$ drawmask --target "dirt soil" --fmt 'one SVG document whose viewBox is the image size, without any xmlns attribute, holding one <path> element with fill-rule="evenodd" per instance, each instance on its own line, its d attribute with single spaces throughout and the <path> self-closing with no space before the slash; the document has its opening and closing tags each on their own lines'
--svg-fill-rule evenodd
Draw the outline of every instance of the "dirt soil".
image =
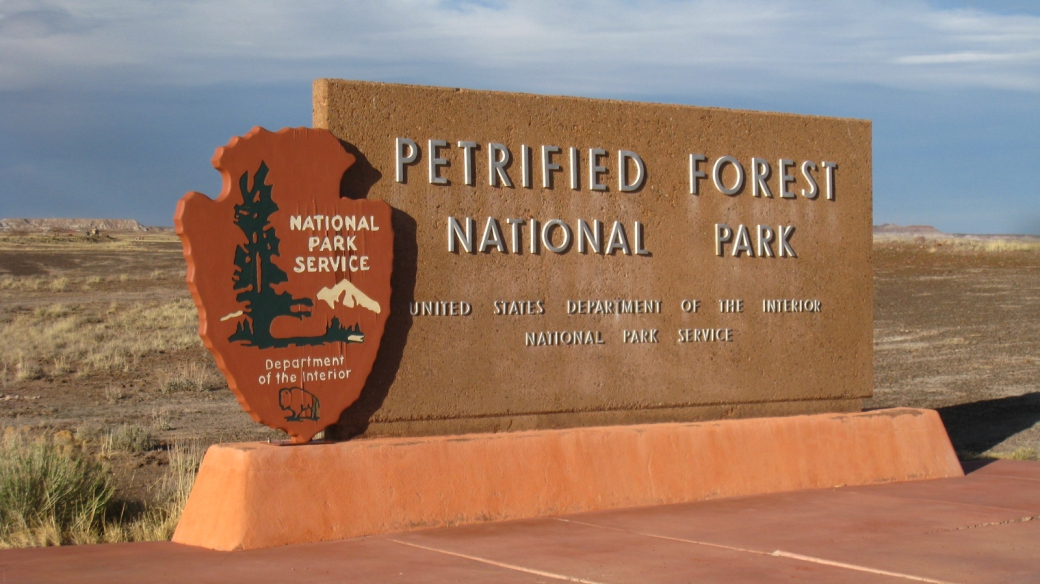
<svg viewBox="0 0 1040 584">
<path fill-rule="evenodd" d="M 176 307 L 192 314 L 189 324 L 194 339 L 182 347 L 150 346 L 148 324 L 125 333 L 142 336 L 143 352 L 113 366 L 54 373 L 45 367 L 42 375 L 20 380 L 16 366 L 0 364 L 0 429 L 12 428 L 29 433 L 65 431 L 101 450 L 105 435 L 128 425 L 146 429 L 154 439 L 154 447 L 113 450 L 105 454 L 114 476 L 118 499 L 130 502 L 149 501 L 167 466 L 166 448 L 177 442 L 195 442 L 205 445 L 220 442 L 283 440 L 287 436 L 256 423 L 244 412 L 220 376 L 211 357 L 197 338 L 197 320 L 185 282 L 185 265 L 179 240 L 173 233 L 145 234 L 129 232 L 90 237 L 80 234 L 0 234 L 0 330 L 21 318 L 28 318 L 53 309 L 71 312 L 87 323 L 104 320 L 136 307 Z M 196 366 L 207 382 L 200 388 L 189 389 L 171 384 L 190 366 Z M 18 350 L 11 333 L 0 339 L 0 355 L 7 357 Z"/>
<path fill-rule="evenodd" d="M 1027 250 L 989 251 L 930 239 L 878 242 L 874 248 L 874 296 L 875 396 L 864 404 L 872 408 L 906 406 L 938 409 L 956 449 L 963 456 L 986 454 L 1016 455 L 1021 458 L 1036 458 L 1040 448 L 1040 326 L 1040 245 Z"/>
<path fill-rule="evenodd" d="M 29 432 L 68 432 L 101 448 L 104 437 L 129 424 L 148 430 L 157 443 L 139 450 L 106 451 L 123 500 L 146 500 L 167 463 L 164 447 L 176 442 L 195 441 L 205 444 L 232 441 L 283 440 L 285 436 L 250 420 L 222 381 L 209 355 L 192 332 L 197 325 L 184 281 L 184 262 L 179 241 L 173 234 L 128 232 L 89 237 L 82 234 L 0 234 L 0 366 L 0 427 Z M 1017 452 L 1019 457 L 1033 458 L 1040 449 L 1040 261 L 1040 250 L 991 251 L 921 239 L 889 239 L 875 244 L 875 395 L 864 404 L 870 408 L 908 406 L 938 409 L 961 456 Z M 66 363 L 63 357 L 32 355 L 43 350 L 18 339 L 18 326 L 48 326 L 50 315 L 81 327 L 98 326 L 132 309 L 170 310 L 182 317 L 182 342 L 165 340 L 146 323 L 125 333 L 142 337 L 136 349 L 121 349 L 117 357 L 89 363 L 82 349 Z M 28 373 L 31 363 L 52 363 Z"/>
</svg>

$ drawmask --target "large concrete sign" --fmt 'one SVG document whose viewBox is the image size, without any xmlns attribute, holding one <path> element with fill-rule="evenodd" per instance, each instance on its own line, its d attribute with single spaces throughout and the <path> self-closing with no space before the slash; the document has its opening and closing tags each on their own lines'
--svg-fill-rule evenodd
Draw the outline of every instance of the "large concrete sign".
<svg viewBox="0 0 1040 584">
<path fill-rule="evenodd" d="M 871 204 L 871 130 L 870 121 L 691 107 L 318 79 L 314 86 L 314 126 L 329 129 L 358 161 L 342 176 L 341 197 L 387 201 L 393 208 L 394 260 L 390 314 L 380 353 L 362 396 L 342 417 L 339 434 L 412 435 L 858 410 L 872 388 Z M 334 254 L 317 249 L 305 253 L 319 258 Z M 328 213 L 314 208 L 314 226 Z"/>
</svg>

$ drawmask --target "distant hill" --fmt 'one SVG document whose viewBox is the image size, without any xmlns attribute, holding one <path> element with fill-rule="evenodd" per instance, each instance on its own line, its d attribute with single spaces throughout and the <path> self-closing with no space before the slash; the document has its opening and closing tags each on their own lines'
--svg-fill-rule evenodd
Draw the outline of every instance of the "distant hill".
<svg viewBox="0 0 1040 584">
<path fill-rule="evenodd" d="M 946 236 L 946 234 L 931 226 L 925 225 L 917 225 L 903 226 L 887 223 L 880 225 L 873 225 L 873 233 L 876 235 L 896 235 L 913 236 L 936 237 Z"/>
<path fill-rule="evenodd" d="M 118 231 L 129 232 L 162 231 L 166 228 L 144 226 L 135 220 L 129 219 L 96 219 L 74 218 L 5 218 L 0 220 L 0 231 L 14 231 L 37 232 L 57 231 L 88 232 L 94 229 L 101 231 Z"/>
<path fill-rule="evenodd" d="M 873 234 L 876 239 L 909 239 L 920 240 L 939 239 L 953 241 L 979 241 L 986 242 L 999 241 L 1024 242 L 1032 246 L 1040 241 L 1040 236 L 1034 235 L 1010 234 L 980 234 L 946 233 L 927 225 L 918 225 L 902 226 L 894 224 L 873 225 Z"/>
</svg>

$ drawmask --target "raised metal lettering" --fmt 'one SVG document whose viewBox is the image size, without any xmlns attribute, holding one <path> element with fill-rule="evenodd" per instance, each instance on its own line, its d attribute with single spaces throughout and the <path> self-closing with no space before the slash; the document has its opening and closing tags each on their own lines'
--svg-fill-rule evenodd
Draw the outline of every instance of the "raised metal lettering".
<svg viewBox="0 0 1040 584">
<path fill-rule="evenodd" d="M 706 156 L 699 154 L 689 154 L 689 161 L 690 189 L 690 194 L 699 195 L 698 186 L 698 180 L 706 177 L 707 175 L 698 168 L 700 163 L 706 160 Z"/>
<path fill-rule="evenodd" d="M 542 172 L 542 179 L 543 188 L 551 189 L 553 184 L 551 172 L 561 170 L 562 166 L 551 161 L 552 154 L 560 152 L 560 148 L 556 146 L 541 145 Z"/>
<path fill-rule="evenodd" d="M 449 165 L 447 159 L 438 157 L 438 149 L 447 147 L 448 143 L 444 140 L 429 139 L 428 142 L 428 178 L 430 184 L 441 185 L 445 185 L 449 184 L 447 178 L 439 176 L 438 167 Z"/>
<path fill-rule="evenodd" d="M 589 177 L 590 189 L 594 191 L 607 191 L 606 185 L 599 182 L 599 175 L 606 173 L 606 168 L 598 164 L 601 157 L 606 156 L 606 150 L 598 148 L 589 148 Z"/>
<path fill-rule="evenodd" d="M 723 194 L 730 196 L 736 195 L 743 189 L 744 183 L 744 171 L 739 161 L 735 158 L 731 156 L 723 156 L 716 160 L 713 166 L 712 175 L 713 183 L 717 190 Z M 726 164 L 731 164 L 734 168 L 736 172 L 736 180 L 733 186 L 728 188 L 724 185 L 722 177 L 723 170 Z"/>
<path fill-rule="evenodd" d="M 406 177 L 405 166 L 414 163 L 418 158 L 420 152 L 416 143 L 409 138 L 398 137 L 396 140 L 396 182 L 401 183 L 406 183 Z M 407 148 L 407 155 L 405 152 Z"/>
<path fill-rule="evenodd" d="M 503 144 L 495 143 L 489 143 L 488 147 L 489 167 L 489 186 L 496 187 L 500 181 L 504 187 L 512 187 L 513 185 L 505 169 L 511 160 L 511 155 L 508 149 Z"/>
<path fill-rule="evenodd" d="M 475 186 L 475 177 L 474 150 L 478 148 L 478 144 L 473 141 L 458 141 L 457 146 L 463 149 L 464 175 L 464 184 L 470 186 Z"/>
<path fill-rule="evenodd" d="M 619 190 L 622 192 L 633 192 L 638 190 L 642 187 L 646 177 L 645 165 L 640 157 L 634 152 L 626 150 L 618 150 L 618 172 Z M 634 180 L 630 183 L 628 181 L 628 161 L 630 160 L 635 164 L 636 176 Z"/>
</svg>

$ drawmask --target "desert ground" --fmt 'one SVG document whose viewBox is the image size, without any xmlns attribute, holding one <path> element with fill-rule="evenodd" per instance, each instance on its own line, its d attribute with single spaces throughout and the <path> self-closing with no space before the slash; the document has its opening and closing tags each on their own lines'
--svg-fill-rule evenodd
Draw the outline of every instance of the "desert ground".
<svg viewBox="0 0 1040 584">
<path fill-rule="evenodd" d="M 284 439 L 284 435 L 252 421 L 240 408 L 197 335 L 198 317 L 185 283 L 185 265 L 179 240 L 171 231 L 88 236 L 83 233 L 50 233 L 0 234 L 0 394 L 0 426 L 6 433 L 54 434 L 61 440 L 87 445 L 102 455 L 113 474 L 117 499 L 136 506 L 149 501 L 167 469 L 169 447 L 177 443 L 204 446 L 215 442 Z"/>
<path fill-rule="evenodd" d="M 864 404 L 872 408 L 906 406 L 938 409 L 956 450 L 963 457 L 991 456 L 1037 459 L 1040 448 L 1040 326 L 1040 241 L 1034 238 L 978 238 L 907 237 L 901 238 L 874 238 L 874 397 Z"/>
<path fill-rule="evenodd" d="M 197 316 L 185 284 L 184 262 L 178 238 L 169 231 L 108 233 L 0 232 L 0 426 L 8 434 L 44 434 L 95 450 L 112 471 L 118 499 L 131 506 L 146 505 L 167 469 L 171 445 L 188 443 L 201 446 L 223 441 L 284 439 L 284 435 L 253 422 L 238 405 L 197 336 Z M 1040 446 L 1040 246 L 1037 240 L 898 236 L 876 237 L 874 249 L 875 391 L 866 408 L 908 406 L 938 409 L 961 457 L 995 456 L 1036 459 Z"/>
</svg>

